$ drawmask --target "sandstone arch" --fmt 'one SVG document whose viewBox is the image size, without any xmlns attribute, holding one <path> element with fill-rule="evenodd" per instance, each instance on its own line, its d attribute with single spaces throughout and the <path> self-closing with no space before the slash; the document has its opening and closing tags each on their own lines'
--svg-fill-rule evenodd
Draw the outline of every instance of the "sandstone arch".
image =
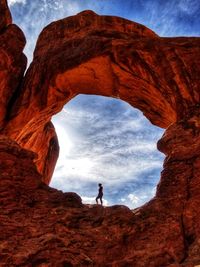
<svg viewBox="0 0 200 267">
<path fill-rule="evenodd" d="M 18 96 L 8 114 L 9 121 L 3 131 L 24 147 L 37 152 L 39 156 L 37 164 L 39 170 L 45 177 L 47 184 L 52 174 L 58 152 L 58 147 L 55 133 L 50 122 L 51 116 L 61 110 L 64 104 L 79 93 L 94 94 L 116 97 L 126 101 L 133 106 L 141 110 L 144 114 L 153 124 L 165 128 L 174 122 L 184 117 L 199 103 L 198 81 L 198 65 L 200 61 L 199 52 L 199 38 L 161 38 L 152 31 L 141 25 L 121 18 L 105 16 L 99 16 L 90 10 L 71 17 L 52 23 L 43 30 L 39 37 L 34 54 L 34 58 L 27 72 Z"/>
<path fill-rule="evenodd" d="M 2 246 L 0 252 L 2 261 L 8 266 L 17 265 L 26 266 L 30 259 L 33 263 L 46 264 L 50 260 L 54 265 L 59 262 L 61 266 L 69 263 L 61 258 L 66 252 L 69 244 L 64 243 L 68 238 L 73 239 L 73 228 L 79 226 L 80 232 L 89 229 L 88 236 L 81 239 L 77 237 L 78 243 L 84 244 L 92 239 L 96 245 L 95 252 L 89 249 L 87 251 L 96 264 L 123 266 L 193 266 L 200 263 L 199 243 L 200 235 L 199 223 L 200 207 L 200 156 L 199 152 L 200 144 L 199 88 L 200 38 L 161 38 L 143 26 L 120 18 L 99 16 L 90 11 L 82 12 L 76 16 L 55 22 L 44 29 L 38 40 L 32 63 L 23 79 L 22 76 L 27 62 L 22 52 L 25 42 L 24 35 L 18 27 L 12 24 L 10 14 L 5 0 L 0 0 L 0 5 L 2 17 L 0 21 L 0 71 L 1 117 L 0 121 L 1 133 L 18 142 L 21 147 L 8 138 L 0 137 L 0 178 L 1 188 L 0 195 L 2 206 L 1 212 Z M 158 143 L 158 148 L 167 155 L 155 198 L 134 213 L 120 207 L 106 209 L 102 216 L 97 208 L 91 210 L 82 206 L 78 197 L 69 196 L 66 203 L 65 195 L 42 184 L 41 179 L 48 183 L 58 154 L 57 138 L 53 126 L 50 121 L 52 115 L 59 111 L 66 102 L 79 93 L 94 93 L 121 98 L 141 110 L 152 123 L 167 129 L 163 137 Z M 78 264 L 83 261 L 86 266 L 93 263 L 79 247 L 74 247 L 82 252 L 78 256 L 69 251 L 71 262 Z M 114 223 L 107 234 L 112 240 L 112 248 L 105 246 L 106 238 L 105 234 L 99 239 L 99 233 L 105 230 L 105 226 L 110 225 L 110 214 L 114 219 Z M 30 149 L 38 154 L 37 168 L 43 176 L 38 174 L 33 163 L 34 153 L 25 151 L 22 147 Z M 78 207 L 71 216 L 62 204 Z M 79 224 L 80 218 L 84 218 L 84 230 Z M 58 252 L 49 257 L 49 251 L 54 251 L 55 245 Z M 28 243 L 33 250 L 23 252 Z M 41 229 L 45 220 L 48 229 Z M 96 216 L 100 216 L 98 221 L 90 220 Z M 96 226 L 101 230 L 96 237 Z M 66 217 L 70 225 L 65 226 Z M 49 210 L 56 212 L 56 218 Z M 91 230 L 94 236 L 89 235 Z"/>
</svg>

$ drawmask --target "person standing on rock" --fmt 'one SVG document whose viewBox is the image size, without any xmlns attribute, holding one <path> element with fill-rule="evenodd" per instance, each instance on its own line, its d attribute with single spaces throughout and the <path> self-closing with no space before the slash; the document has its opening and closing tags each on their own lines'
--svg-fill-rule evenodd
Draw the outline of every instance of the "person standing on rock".
<svg viewBox="0 0 200 267">
<path fill-rule="evenodd" d="M 102 184 L 99 183 L 98 186 L 99 184 L 99 189 L 98 196 L 96 198 L 96 202 L 98 205 L 98 200 L 99 198 L 102 206 L 103 204 L 102 198 L 103 196 L 103 188 Z"/>
</svg>

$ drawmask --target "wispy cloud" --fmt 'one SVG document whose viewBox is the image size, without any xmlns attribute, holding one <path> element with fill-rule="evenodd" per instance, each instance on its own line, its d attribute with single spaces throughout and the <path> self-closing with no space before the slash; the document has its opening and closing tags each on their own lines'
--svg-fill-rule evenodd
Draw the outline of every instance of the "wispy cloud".
<svg viewBox="0 0 200 267">
<path fill-rule="evenodd" d="M 14 22 L 22 29 L 25 34 L 27 42 L 25 49 L 25 53 L 28 57 L 29 63 L 31 62 L 33 53 L 37 39 L 39 35 L 43 28 L 53 21 L 72 15 L 74 15 L 81 11 L 81 7 L 77 1 L 68 1 L 62 0 L 58 1 L 42 0 L 33 0 L 35 1 L 27 0 L 10 0 L 9 3 L 13 17 Z M 24 5 L 17 5 L 15 4 L 20 3 Z"/>
<path fill-rule="evenodd" d="M 142 1 L 143 8 L 139 17 L 135 14 L 132 15 L 131 19 L 134 20 L 134 17 L 138 18 L 139 22 L 145 25 L 153 30 L 161 36 L 200 36 L 199 30 L 200 22 L 200 6 L 198 0 L 176 0 L 164 1 L 160 0 L 152 1 L 146 1 Z"/>
<path fill-rule="evenodd" d="M 189 15 L 193 15 L 200 10 L 200 7 L 199 0 L 181 0 L 180 2 L 179 0 L 178 6 L 181 11 L 184 12 Z"/>
<path fill-rule="evenodd" d="M 17 4 L 26 4 L 26 0 L 8 0 L 8 5 L 11 6 Z"/>
<path fill-rule="evenodd" d="M 126 199 L 125 203 L 133 204 L 128 196 L 133 190 L 136 191 L 133 185 L 137 186 L 137 190 L 142 185 L 144 190 L 151 186 L 155 186 L 159 178 L 159 172 L 162 167 L 162 155 L 156 150 L 156 142 L 160 137 L 163 131 L 152 125 L 148 122 L 140 112 L 134 109 L 126 103 L 116 99 L 101 97 L 80 95 L 73 100 L 64 107 L 63 112 L 54 117 L 53 121 L 57 131 L 61 149 L 60 155 L 52 182 L 52 186 L 62 188 L 67 191 L 78 191 L 81 195 L 94 194 L 97 182 L 105 184 L 107 194 L 107 198 L 110 204 L 120 201 L 120 197 Z M 156 172 L 152 185 L 147 180 L 151 172 Z M 139 197 L 138 203 L 148 199 Z M 125 187 L 124 194 L 120 189 Z M 150 198 L 152 194 L 147 193 Z"/>
</svg>

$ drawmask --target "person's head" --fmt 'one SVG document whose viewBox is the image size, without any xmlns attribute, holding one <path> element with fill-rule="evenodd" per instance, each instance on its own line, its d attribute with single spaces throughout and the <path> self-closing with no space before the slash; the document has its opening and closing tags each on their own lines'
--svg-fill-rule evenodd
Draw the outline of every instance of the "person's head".
<svg viewBox="0 0 200 267">
<path fill-rule="evenodd" d="M 97 184 L 99 185 L 99 187 L 103 185 L 101 183 Z"/>
</svg>

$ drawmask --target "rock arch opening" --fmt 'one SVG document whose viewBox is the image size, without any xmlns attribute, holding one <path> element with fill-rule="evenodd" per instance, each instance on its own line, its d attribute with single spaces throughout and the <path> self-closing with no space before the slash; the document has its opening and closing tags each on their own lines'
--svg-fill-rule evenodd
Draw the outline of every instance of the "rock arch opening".
<svg viewBox="0 0 200 267">
<path fill-rule="evenodd" d="M 13 140 L 1 139 L 1 153 L 7 170 L 0 173 L 7 179 L 1 179 L 2 185 L 6 187 L 8 194 L 1 190 L 4 204 L 1 209 L 3 221 L 2 226 L 4 252 L 3 259 L 6 265 L 11 264 L 23 266 L 32 261 L 41 263 L 41 257 L 48 254 L 46 262 L 51 262 L 55 266 L 61 259 L 61 255 L 72 259 L 72 265 L 78 265 L 87 259 L 93 265 L 100 265 L 155 266 L 190 265 L 194 266 L 200 262 L 199 243 L 200 169 L 200 97 L 199 86 L 200 38 L 193 37 L 163 38 L 141 25 L 121 18 L 106 16 L 100 16 L 91 11 L 82 12 L 74 16 L 51 23 L 43 30 L 38 39 L 33 59 L 25 77 L 22 77 L 26 66 L 26 59 L 22 51 L 25 44 L 24 35 L 18 27 L 12 24 L 10 15 L 7 9 L 7 2 L 3 0 L 0 4 L 4 15 L 0 18 L 2 67 L 1 76 L 1 133 Z M 156 195 L 153 199 L 134 213 L 128 210 L 107 208 L 108 213 L 102 220 L 92 221 L 95 209 L 90 213 L 91 209 L 85 206 L 78 210 L 82 213 L 89 212 L 83 225 L 79 222 L 82 217 L 75 213 L 76 218 L 71 224 L 67 222 L 66 227 L 75 231 L 65 231 L 63 222 L 71 218 L 65 215 L 70 211 L 65 205 L 58 213 L 50 212 L 49 205 L 53 208 L 63 200 L 63 194 L 41 183 L 41 178 L 47 185 L 50 180 L 58 154 L 57 137 L 50 121 L 52 116 L 60 111 L 67 102 L 78 94 L 93 94 L 116 97 L 126 101 L 132 106 L 138 108 L 153 124 L 167 129 L 164 135 L 158 143 L 159 150 L 165 153 L 166 159 Z M 79 226 L 82 233 L 90 229 L 85 240 L 80 233 L 74 240 L 74 235 Z M 71 254 L 70 245 L 78 244 L 77 250 L 81 253 Z M 39 173 L 37 173 L 33 160 L 35 153 L 38 158 L 36 163 Z M 106 224 L 110 227 L 111 232 L 104 232 Z M 24 253 L 24 244 L 32 249 Z M 27 169 L 26 162 L 28 157 L 31 168 Z M 110 220 L 110 214 L 114 215 L 114 225 Z M 5 155 L 4 151 L 12 157 L 11 162 Z M 8 168 L 18 175 L 9 175 Z M 31 191 L 38 205 L 34 205 L 34 198 L 30 198 Z M 108 242 L 109 238 L 113 238 L 112 246 Z M 36 153 L 24 151 L 24 147 Z M 85 244 L 89 244 L 86 255 Z M 19 145 L 13 144 L 12 140 L 17 141 Z M 65 236 L 67 242 L 63 242 Z"/>
<path fill-rule="evenodd" d="M 97 189 L 97 183 L 101 182 L 105 185 L 104 204 L 108 205 L 119 204 L 123 204 L 133 208 L 140 206 L 152 198 L 155 194 L 155 189 L 160 177 L 160 172 L 162 168 L 163 156 L 156 148 L 156 143 L 163 133 L 163 129 L 153 126 L 144 116 L 140 111 L 130 106 L 127 102 L 109 97 L 90 95 L 79 95 L 66 104 L 61 112 L 52 118 L 58 137 L 60 148 L 60 154 L 50 186 L 66 191 L 73 191 L 77 193 L 81 196 L 84 203 L 95 203 L 95 196 Z"/>
</svg>

